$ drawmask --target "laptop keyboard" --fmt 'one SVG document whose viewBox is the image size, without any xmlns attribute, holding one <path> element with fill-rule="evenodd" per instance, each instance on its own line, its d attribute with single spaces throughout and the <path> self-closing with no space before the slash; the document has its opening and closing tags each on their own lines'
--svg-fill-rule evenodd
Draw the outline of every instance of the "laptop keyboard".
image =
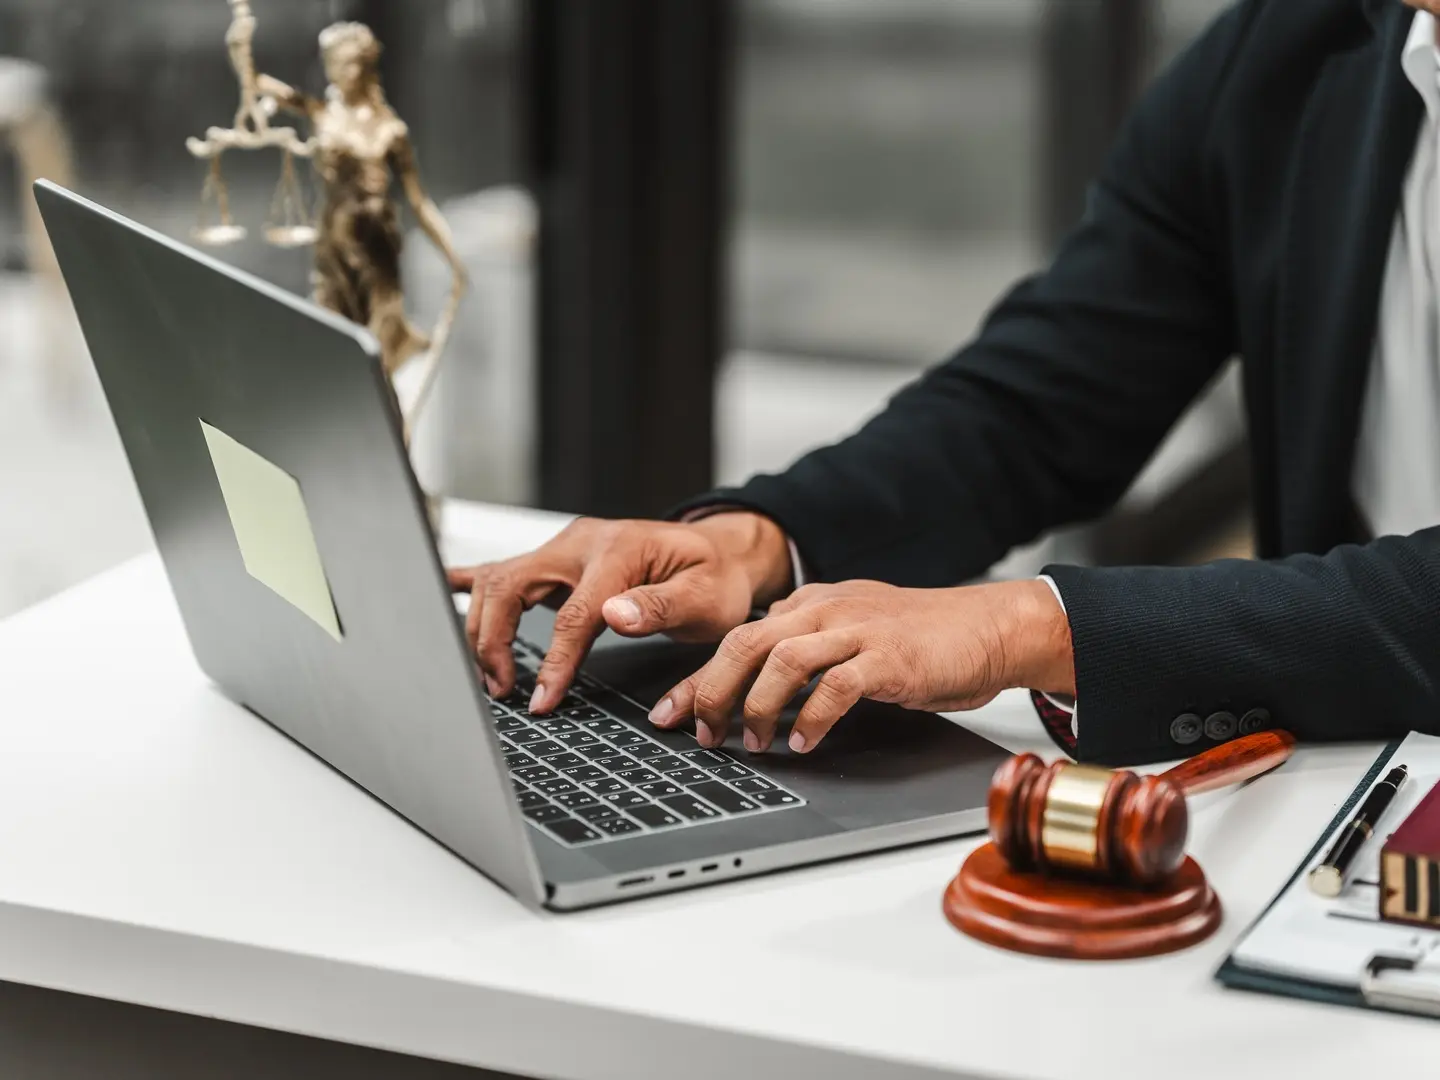
<svg viewBox="0 0 1440 1080">
<path fill-rule="evenodd" d="M 644 733 L 647 711 L 618 692 L 584 674 L 550 716 L 531 716 L 528 706 L 542 652 L 526 641 L 516 640 L 517 685 L 508 697 L 490 704 L 519 805 L 530 824 L 566 846 L 583 846 L 800 806 L 804 800 L 723 751 L 702 748 L 691 736 L 683 735 L 690 748 L 677 750 Z"/>
</svg>

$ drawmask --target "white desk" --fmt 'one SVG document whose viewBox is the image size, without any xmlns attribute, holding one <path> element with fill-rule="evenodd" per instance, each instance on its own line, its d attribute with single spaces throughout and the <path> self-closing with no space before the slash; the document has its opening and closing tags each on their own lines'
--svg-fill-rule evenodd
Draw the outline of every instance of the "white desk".
<svg viewBox="0 0 1440 1080">
<path fill-rule="evenodd" d="M 938 911 L 942 889 L 974 841 L 955 842 L 565 916 L 535 914 L 213 689 L 194 666 L 158 562 L 148 556 L 0 624 L 0 978 L 536 1076 L 624 1078 L 919 1075 L 1170 1080 L 1287 1074 L 1349 1080 L 1385 1060 L 1430 1061 L 1440 1032 L 1432 1023 L 1224 991 L 1210 977 L 1235 934 L 1256 915 L 1374 756 L 1374 746 L 1303 750 L 1273 778 L 1199 802 L 1192 845 L 1227 905 L 1226 924 L 1210 943 L 1168 959 L 1096 965 L 1020 959 L 974 943 L 953 931 Z M 542 540 L 561 518 L 465 507 L 450 515 L 454 558 L 502 557 Z M 1027 701 L 1010 694 L 966 722 L 1013 748 L 1043 746 Z"/>
</svg>

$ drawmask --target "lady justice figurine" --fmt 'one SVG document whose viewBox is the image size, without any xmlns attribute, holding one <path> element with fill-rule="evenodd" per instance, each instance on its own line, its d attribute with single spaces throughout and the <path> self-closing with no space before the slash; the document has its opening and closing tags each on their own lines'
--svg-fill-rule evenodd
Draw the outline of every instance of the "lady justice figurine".
<svg viewBox="0 0 1440 1080">
<path fill-rule="evenodd" d="M 315 99 L 266 74 L 256 74 L 251 49 L 255 24 L 247 0 L 229 0 L 234 18 L 226 40 L 242 93 L 234 129 L 209 129 L 206 141 L 191 140 L 191 153 L 212 158 L 212 182 L 218 175 L 218 154 L 228 147 L 278 146 L 285 151 L 285 168 L 290 170 L 292 156 L 312 157 L 323 191 L 317 230 L 292 223 L 294 175 L 283 175 L 276 201 L 285 203 L 286 223 L 267 231 L 267 238 L 280 245 L 314 241 L 315 251 L 312 286 L 316 302 L 370 329 L 381 346 L 383 369 L 391 377 L 414 356 L 428 353 L 428 365 L 405 418 L 406 439 L 437 374 L 439 360 L 466 286 L 466 274 L 442 215 L 423 189 L 407 126 L 388 105 L 379 77 L 380 44 L 366 26 L 351 22 L 334 24 L 320 33 L 319 44 L 329 85 L 323 99 Z M 450 264 L 453 285 L 434 329 L 428 334 L 413 326 L 405 312 L 400 275 L 402 236 L 391 189 L 397 177 L 423 231 Z M 307 119 L 312 135 L 302 142 L 290 128 L 270 128 L 269 117 L 281 108 Z M 213 146 L 212 155 L 199 152 Z"/>
</svg>

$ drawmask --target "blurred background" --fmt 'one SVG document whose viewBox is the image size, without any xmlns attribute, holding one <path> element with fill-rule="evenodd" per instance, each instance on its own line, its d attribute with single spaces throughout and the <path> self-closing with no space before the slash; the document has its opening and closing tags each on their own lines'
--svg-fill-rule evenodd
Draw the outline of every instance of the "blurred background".
<svg viewBox="0 0 1440 1080">
<path fill-rule="evenodd" d="M 595 513 L 653 515 L 690 491 L 778 467 L 851 429 L 901 385 L 963 343 L 1004 288 L 1040 265 L 1073 219 L 1124 110 L 1155 72 L 1224 6 L 1222 0 L 402 0 L 254 0 L 258 67 L 316 93 L 323 85 L 315 37 L 335 19 L 366 20 L 386 45 L 382 68 L 391 100 L 411 126 L 425 182 L 449 220 L 474 281 L 434 402 L 415 438 L 416 466 L 426 484 L 461 497 Z M 0 0 L 0 617 L 144 550 L 151 542 L 118 442 L 31 210 L 28 180 L 44 174 L 174 237 L 186 240 L 201 211 L 202 167 L 184 151 L 184 138 L 232 119 L 238 95 L 222 41 L 230 16 L 225 0 Z M 1046 560 L 1175 562 L 1248 551 L 1243 431 L 1233 370 L 1187 416 L 1113 516 L 1016 551 L 999 572 L 1030 573 Z M 252 237 L 215 253 L 292 290 L 306 292 L 309 251 L 268 248 L 260 237 L 280 170 L 273 152 L 225 156 L 233 212 Z M 447 284 L 442 263 L 413 237 L 406 254 L 407 290 L 422 321 L 432 316 Z"/>
</svg>

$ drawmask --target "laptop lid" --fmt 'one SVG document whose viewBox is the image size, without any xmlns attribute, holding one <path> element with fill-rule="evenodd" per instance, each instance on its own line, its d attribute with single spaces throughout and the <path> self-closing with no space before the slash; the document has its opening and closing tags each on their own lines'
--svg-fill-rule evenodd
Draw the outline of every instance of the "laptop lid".
<svg viewBox="0 0 1440 1080">
<path fill-rule="evenodd" d="M 193 649 L 203 670 L 231 697 L 271 723 L 522 899 L 543 901 L 545 888 L 503 765 L 474 662 L 452 604 L 375 341 L 363 328 L 42 180 L 35 194 L 132 470 Z"/>
</svg>

